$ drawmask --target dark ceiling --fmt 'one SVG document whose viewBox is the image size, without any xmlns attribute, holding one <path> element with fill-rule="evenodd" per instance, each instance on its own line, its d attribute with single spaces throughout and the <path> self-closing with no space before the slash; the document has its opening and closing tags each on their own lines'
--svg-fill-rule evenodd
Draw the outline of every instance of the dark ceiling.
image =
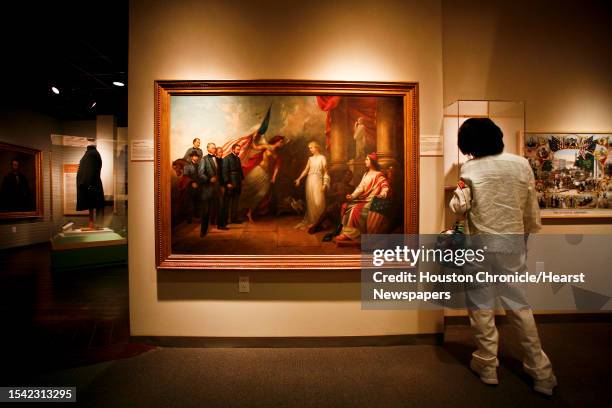
<svg viewBox="0 0 612 408">
<path fill-rule="evenodd" d="M 84 1 L 78 2 L 23 2 L 11 11 L 4 7 L 3 23 L 0 28 L 3 40 L 3 66 L 6 82 L 2 106 L 3 110 L 26 109 L 47 114 L 60 120 L 81 120 L 94 119 L 97 114 L 112 114 L 117 116 L 118 126 L 127 126 L 128 10 L 128 1 Z M 59 95 L 54 94 L 51 90 L 52 85 L 61 90 Z M 113 81 L 123 82 L 125 87 L 113 86 Z"/>
</svg>

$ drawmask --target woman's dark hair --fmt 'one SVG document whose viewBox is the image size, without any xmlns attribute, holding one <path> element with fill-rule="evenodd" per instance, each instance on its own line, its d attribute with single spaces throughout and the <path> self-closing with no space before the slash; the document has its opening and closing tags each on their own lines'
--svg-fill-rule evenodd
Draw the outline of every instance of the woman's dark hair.
<svg viewBox="0 0 612 408">
<path fill-rule="evenodd" d="M 458 136 L 458 146 L 462 153 L 466 155 L 471 155 L 476 158 L 502 153 L 504 148 L 503 138 L 503 134 L 500 128 L 489 118 L 470 118 L 461 125 Z"/>
</svg>

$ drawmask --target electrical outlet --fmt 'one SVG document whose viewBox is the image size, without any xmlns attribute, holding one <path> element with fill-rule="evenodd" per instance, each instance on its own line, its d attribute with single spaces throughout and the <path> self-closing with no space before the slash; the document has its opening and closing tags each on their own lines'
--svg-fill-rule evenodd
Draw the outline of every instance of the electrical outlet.
<svg viewBox="0 0 612 408">
<path fill-rule="evenodd" d="M 249 276 L 239 276 L 238 286 L 239 292 L 240 293 L 246 293 L 250 292 L 250 287 Z"/>
<path fill-rule="evenodd" d="M 536 261 L 536 273 L 543 272 L 545 272 L 545 268 L 544 263 L 543 261 Z"/>
<path fill-rule="evenodd" d="M 16 233 L 17 231 L 17 230 L 16 226 L 12 226 L 12 233 Z"/>
</svg>

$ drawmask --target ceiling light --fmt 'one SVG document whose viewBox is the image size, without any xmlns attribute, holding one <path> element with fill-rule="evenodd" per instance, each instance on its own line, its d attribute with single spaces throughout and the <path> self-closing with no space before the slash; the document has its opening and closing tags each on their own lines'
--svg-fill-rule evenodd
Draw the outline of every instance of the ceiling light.
<svg viewBox="0 0 612 408">
<path fill-rule="evenodd" d="M 118 81 L 114 81 L 113 84 L 114 85 L 120 87 L 122 87 L 126 85 L 122 82 Z"/>
<path fill-rule="evenodd" d="M 57 87 L 53 86 L 52 85 L 51 90 L 52 92 L 57 95 L 61 92 L 60 91 Z"/>
</svg>

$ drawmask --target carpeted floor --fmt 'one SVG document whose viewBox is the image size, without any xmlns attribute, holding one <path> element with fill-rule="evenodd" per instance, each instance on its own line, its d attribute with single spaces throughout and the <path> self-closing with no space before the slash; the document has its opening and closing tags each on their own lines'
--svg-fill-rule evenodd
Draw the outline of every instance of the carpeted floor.
<svg viewBox="0 0 612 408">
<path fill-rule="evenodd" d="M 158 348 L 135 357 L 83 367 L 52 372 L 32 379 L 38 384 L 77 385 L 78 405 L 100 407 L 396 407 L 471 407 L 612 406 L 610 383 L 612 325 L 608 323 L 563 324 L 549 323 L 540 325 L 545 348 L 553 362 L 560 385 L 555 395 L 550 398 L 533 393 L 529 379 L 522 371 L 509 326 L 501 325 L 502 349 L 499 387 L 485 386 L 466 368 L 472 348 L 467 326 L 448 326 L 444 346 L 422 345 L 383 347 L 328 348 L 224 349 Z"/>
</svg>

